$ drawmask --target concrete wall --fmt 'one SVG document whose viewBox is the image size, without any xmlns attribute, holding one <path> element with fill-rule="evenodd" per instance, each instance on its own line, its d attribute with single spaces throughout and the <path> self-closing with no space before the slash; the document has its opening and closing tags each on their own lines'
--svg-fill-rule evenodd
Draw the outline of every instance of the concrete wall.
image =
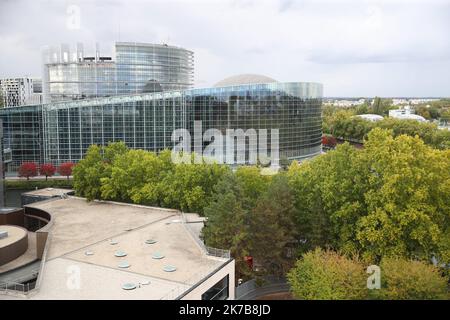
<svg viewBox="0 0 450 320">
<path fill-rule="evenodd" d="M 204 293 L 222 279 L 229 274 L 229 300 L 235 300 L 235 261 L 233 260 L 216 272 L 195 288 L 180 299 L 183 300 L 201 300 L 202 294 Z"/>
<path fill-rule="evenodd" d="M 0 225 L 14 225 L 22 227 L 24 227 L 24 210 L 20 208 L 16 210 L 11 212 L 5 213 L 0 214 Z"/>
<path fill-rule="evenodd" d="M 0 265 L 3 265 L 17 258 L 26 252 L 28 248 L 28 233 L 26 229 L 24 229 L 25 231 L 23 237 L 12 243 L 4 247 L 0 247 Z"/>
</svg>

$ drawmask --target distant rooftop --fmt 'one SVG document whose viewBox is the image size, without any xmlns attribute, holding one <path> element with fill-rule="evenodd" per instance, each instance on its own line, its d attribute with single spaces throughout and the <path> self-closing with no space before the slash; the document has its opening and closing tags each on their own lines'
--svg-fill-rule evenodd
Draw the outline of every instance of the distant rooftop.
<svg viewBox="0 0 450 320">
<path fill-rule="evenodd" d="M 238 75 L 232 76 L 224 79 L 218 82 L 214 85 L 214 87 L 218 87 L 235 86 L 249 84 L 261 84 L 278 82 L 274 79 L 263 75 L 255 74 L 240 74 Z"/>
</svg>

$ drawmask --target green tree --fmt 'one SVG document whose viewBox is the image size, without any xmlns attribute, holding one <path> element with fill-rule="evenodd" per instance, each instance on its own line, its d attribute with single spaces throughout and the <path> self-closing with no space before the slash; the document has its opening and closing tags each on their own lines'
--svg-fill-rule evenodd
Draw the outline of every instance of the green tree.
<svg viewBox="0 0 450 320">
<path fill-rule="evenodd" d="M 374 298 L 392 300 L 420 300 L 449 299 L 448 286 L 448 279 L 440 274 L 440 270 L 432 265 L 422 262 L 409 260 L 398 258 L 383 258 L 380 265 L 381 271 L 381 279 L 382 285 L 380 290 L 374 290 L 371 293 Z"/>
<path fill-rule="evenodd" d="M 380 257 L 384 255 L 393 255 L 409 257 L 416 257 L 429 259 L 433 256 L 444 256 L 448 253 L 440 251 L 440 244 L 443 240 L 450 221 L 450 150 L 442 151 L 433 149 L 425 145 L 422 140 L 404 135 L 394 138 L 391 132 L 376 129 L 371 132 L 363 150 L 357 154 L 356 169 L 361 175 L 361 181 L 364 192 L 355 207 L 338 212 L 339 217 L 344 217 L 348 214 L 353 214 L 352 210 L 359 211 L 359 218 L 355 226 L 355 238 L 363 251 L 373 257 Z"/>
<path fill-rule="evenodd" d="M 297 246 L 296 229 L 294 221 L 295 216 L 294 195 L 288 183 L 287 177 L 283 175 L 278 175 L 273 178 L 267 190 L 259 197 L 256 207 L 252 210 L 252 214 L 249 222 L 250 226 L 251 240 L 251 254 L 255 262 L 262 266 L 263 272 L 272 275 L 284 276 L 289 269 L 291 268 L 295 258 L 294 250 Z"/>
<path fill-rule="evenodd" d="M 241 166 L 236 169 L 235 175 L 237 179 L 242 187 L 244 196 L 246 201 L 248 201 L 248 207 L 253 208 L 261 194 L 266 191 L 270 180 L 270 176 L 262 175 L 259 168 L 255 166 Z"/>
<path fill-rule="evenodd" d="M 295 191 L 299 233 L 304 236 L 309 249 L 319 246 L 330 246 L 347 254 L 358 252 L 367 260 L 376 261 L 386 255 L 394 255 L 427 259 L 435 257 L 444 262 L 448 262 L 448 246 L 443 245 L 448 236 L 450 205 L 450 150 L 436 150 L 424 144 L 419 138 L 402 135 L 394 138 L 391 132 L 377 128 L 370 132 L 362 150 L 357 150 L 346 144 L 338 146 L 336 150 L 332 151 L 305 164 L 291 166 L 288 173 L 291 185 Z"/>
<path fill-rule="evenodd" d="M 163 166 L 162 162 L 156 154 L 142 150 L 129 150 L 126 152 L 115 156 L 110 167 L 110 172 L 108 176 L 101 179 L 101 194 L 102 198 L 111 200 L 129 202 L 133 200 L 134 202 L 153 205 L 158 204 L 159 193 L 149 192 L 148 186 L 157 187 L 165 172 L 161 170 Z M 149 196 L 150 193 L 155 196 Z"/>
<path fill-rule="evenodd" d="M 187 212 L 194 212 L 203 214 L 204 208 L 210 203 L 214 187 L 230 169 L 226 165 L 212 164 L 185 164 L 181 163 L 176 165 L 173 171 L 166 175 L 162 182 L 163 186 L 162 191 L 162 204 L 167 207 L 180 209 Z"/>
<path fill-rule="evenodd" d="M 122 155 L 128 150 L 123 142 L 116 142 L 108 144 L 106 147 L 102 147 L 95 145 L 91 145 L 88 149 L 85 156 L 73 169 L 74 187 L 77 195 L 86 197 L 89 202 L 95 199 L 102 199 L 102 194 L 101 189 L 102 183 L 102 179 L 111 175 L 112 165 L 114 161 L 115 157 Z"/>
<path fill-rule="evenodd" d="M 367 276 L 362 264 L 355 258 L 351 259 L 329 250 L 323 250 L 318 248 L 305 254 L 297 261 L 295 266 L 287 275 L 294 297 L 299 299 L 316 300 L 353 300 L 366 299 L 368 292 L 366 285 Z"/>
<path fill-rule="evenodd" d="M 236 262 L 236 278 L 246 278 L 250 276 L 252 272 L 244 258 L 249 255 L 249 245 L 250 237 L 248 223 L 249 210 L 245 206 L 243 202 L 243 190 L 235 175 L 229 171 L 217 184 L 214 188 L 214 193 L 211 201 L 205 209 L 205 216 L 208 218 L 206 224 L 202 231 L 202 236 L 205 242 L 208 246 L 230 250 L 232 255 Z"/>
</svg>

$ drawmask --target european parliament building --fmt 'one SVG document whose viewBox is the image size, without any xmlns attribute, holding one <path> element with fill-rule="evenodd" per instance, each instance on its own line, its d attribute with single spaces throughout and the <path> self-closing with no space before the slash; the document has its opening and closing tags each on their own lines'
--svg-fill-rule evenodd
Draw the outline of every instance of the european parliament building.
<svg viewBox="0 0 450 320">
<path fill-rule="evenodd" d="M 69 161 L 76 162 L 81 159 L 91 144 L 105 145 L 114 141 L 124 141 L 130 148 L 143 149 L 157 152 L 167 148 L 173 148 L 172 133 L 175 129 L 192 129 L 195 121 L 202 121 L 202 131 L 215 128 L 224 133 L 228 129 L 279 129 L 279 157 L 289 159 L 302 159 L 314 156 L 321 152 L 322 125 L 321 120 L 322 84 L 296 82 L 280 83 L 270 78 L 257 75 L 241 75 L 222 80 L 213 88 L 177 90 L 108 97 L 25 106 L 0 110 L 0 117 L 3 121 L 5 147 L 11 149 L 12 161 L 7 171 L 15 171 L 22 162 L 32 161 L 39 164 L 48 163 L 58 164 Z"/>
<path fill-rule="evenodd" d="M 111 55 L 102 54 L 97 43 L 93 54 L 86 54 L 83 44 L 79 43 L 73 48 L 66 44 L 45 47 L 42 53 L 43 67 L 43 103 L 131 94 L 148 92 L 189 89 L 193 86 L 194 67 L 193 52 L 179 47 L 162 44 L 155 44 L 128 42 L 116 42 L 113 47 Z"/>
</svg>

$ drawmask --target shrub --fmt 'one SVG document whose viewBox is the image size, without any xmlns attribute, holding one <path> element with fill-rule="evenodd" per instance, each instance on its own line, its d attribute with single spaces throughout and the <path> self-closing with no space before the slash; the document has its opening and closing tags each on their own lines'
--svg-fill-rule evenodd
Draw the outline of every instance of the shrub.
<svg viewBox="0 0 450 320">
<path fill-rule="evenodd" d="M 75 165 L 75 164 L 71 162 L 67 162 L 61 164 L 58 169 L 58 173 L 62 176 L 66 176 L 68 180 L 70 178 L 68 177 L 72 175 L 72 170 Z"/>
<path fill-rule="evenodd" d="M 381 281 L 382 285 L 381 290 L 374 291 L 374 298 L 393 300 L 420 300 L 443 299 L 448 299 L 447 279 L 441 275 L 438 268 L 425 262 L 409 260 L 400 258 L 383 258 L 380 265 L 381 271 Z"/>
<path fill-rule="evenodd" d="M 366 299 L 368 291 L 366 287 L 367 279 L 364 268 L 357 258 L 351 259 L 329 250 L 323 250 L 318 248 L 303 255 L 302 259 L 298 260 L 295 266 L 287 275 L 293 293 L 295 297 L 301 299 L 324 300 L 339 300 Z"/>
<path fill-rule="evenodd" d="M 20 177 L 26 177 L 28 181 L 30 177 L 32 177 L 36 176 L 38 172 L 38 168 L 36 163 L 32 162 L 23 162 L 18 169 L 19 178 Z"/>
<path fill-rule="evenodd" d="M 45 163 L 47 164 L 42 164 L 39 169 L 40 174 L 45 176 L 47 181 L 47 178 L 52 176 L 55 174 L 56 170 L 55 166 L 51 165 L 53 164 Z"/>
</svg>

